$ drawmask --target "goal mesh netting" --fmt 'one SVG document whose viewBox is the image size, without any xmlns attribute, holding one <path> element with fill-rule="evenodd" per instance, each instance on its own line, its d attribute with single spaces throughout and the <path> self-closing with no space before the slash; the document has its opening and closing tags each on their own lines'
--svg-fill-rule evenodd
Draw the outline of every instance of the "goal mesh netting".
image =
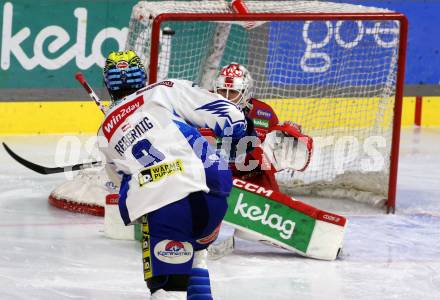
<svg viewBox="0 0 440 300">
<path fill-rule="evenodd" d="M 398 145 L 396 138 L 396 126 L 400 126 L 400 115 L 395 116 L 395 111 L 400 112 L 401 98 L 398 73 L 403 71 L 402 34 L 406 29 L 404 16 L 383 9 L 336 3 L 309 1 L 245 1 L 249 14 L 239 14 L 232 12 L 226 1 L 167 1 L 153 2 L 141 1 L 133 8 L 126 48 L 135 50 L 149 67 L 150 83 L 166 78 L 177 78 L 191 80 L 209 89 L 219 67 L 235 61 L 246 66 L 254 78 L 254 96 L 272 106 L 281 121 L 291 121 L 301 124 L 304 132 L 315 139 L 314 156 L 308 169 L 302 173 L 279 172 L 277 179 L 283 190 L 293 195 L 310 194 L 347 198 L 379 205 L 388 199 L 388 207 L 394 207 L 394 196 L 389 189 L 395 189 L 395 183 L 389 179 L 395 176 L 397 162 L 392 159 Z"/>
</svg>

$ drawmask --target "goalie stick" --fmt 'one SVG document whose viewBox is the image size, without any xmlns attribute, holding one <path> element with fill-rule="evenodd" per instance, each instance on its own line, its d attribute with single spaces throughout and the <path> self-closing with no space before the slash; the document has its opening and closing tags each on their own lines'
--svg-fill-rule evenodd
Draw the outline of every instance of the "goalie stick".
<svg viewBox="0 0 440 300">
<path fill-rule="evenodd" d="M 95 161 L 86 163 L 82 163 L 68 166 L 58 167 L 48 167 L 36 164 L 21 157 L 13 151 L 2 141 L 2 144 L 8 154 L 15 160 L 22 165 L 40 174 L 47 175 L 47 174 L 64 173 L 62 172 L 76 171 L 88 168 L 101 166 L 103 161 Z"/>
</svg>

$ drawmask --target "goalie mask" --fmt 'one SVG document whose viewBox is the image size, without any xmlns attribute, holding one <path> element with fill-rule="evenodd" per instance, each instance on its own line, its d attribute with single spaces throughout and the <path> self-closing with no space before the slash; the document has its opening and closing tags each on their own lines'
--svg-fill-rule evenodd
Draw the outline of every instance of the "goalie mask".
<svg viewBox="0 0 440 300">
<path fill-rule="evenodd" d="M 139 57 L 133 50 L 127 50 L 129 51 L 115 52 L 111 52 L 108 56 L 106 60 L 103 72 L 105 85 L 113 101 L 116 101 L 142 88 L 146 85 L 146 80 L 145 69 Z"/>
<path fill-rule="evenodd" d="M 251 97 L 253 84 L 253 80 L 251 76 L 249 71 L 243 66 L 237 63 L 231 63 L 221 69 L 219 74 L 214 83 L 214 92 L 220 94 L 243 109 L 247 106 Z"/>
</svg>

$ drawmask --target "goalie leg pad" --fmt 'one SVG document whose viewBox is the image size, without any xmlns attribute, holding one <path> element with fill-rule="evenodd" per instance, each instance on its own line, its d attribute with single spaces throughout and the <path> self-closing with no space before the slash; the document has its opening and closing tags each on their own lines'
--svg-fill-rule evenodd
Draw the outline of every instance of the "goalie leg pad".
<svg viewBox="0 0 440 300">
<path fill-rule="evenodd" d="M 326 260 L 334 260 L 337 256 L 342 245 L 343 237 L 347 222 L 344 217 L 323 211 L 301 202 L 281 193 L 265 189 L 254 184 L 238 179 L 233 179 L 234 187 L 228 199 L 229 208 L 224 220 L 236 228 L 256 236 L 258 240 L 272 244 L 308 257 Z"/>
</svg>

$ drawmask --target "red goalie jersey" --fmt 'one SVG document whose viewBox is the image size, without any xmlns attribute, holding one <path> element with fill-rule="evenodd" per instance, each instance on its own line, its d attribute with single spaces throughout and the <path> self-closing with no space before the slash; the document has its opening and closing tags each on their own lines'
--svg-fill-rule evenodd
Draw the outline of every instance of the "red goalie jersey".
<svg viewBox="0 0 440 300">
<path fill-rule="evenodd" d="M 234 177 L 245 180 L 275 191 L 279 191 L 279 187 L 275 179 L 275 172 L 277 171 L 263 156 L 263 151 L 261 147 L 256 147 L 246 155 L 245 165 L 249 164 L 251 160 L 258 162 L 258 167 L 249 171 L 241 171 L 237 168 L 235 163 L 231 163 L 230 166 Z M 252 121 L 254 127 L 254 131 L 261 143 L 263 143 L 267 134 L 273 130 L 279 123 L 278 117 L 272 108 L 267 104 L 254 98 L 251 98 L 248 105 L 244 110 L 247 118 Z"/>
</svg>

